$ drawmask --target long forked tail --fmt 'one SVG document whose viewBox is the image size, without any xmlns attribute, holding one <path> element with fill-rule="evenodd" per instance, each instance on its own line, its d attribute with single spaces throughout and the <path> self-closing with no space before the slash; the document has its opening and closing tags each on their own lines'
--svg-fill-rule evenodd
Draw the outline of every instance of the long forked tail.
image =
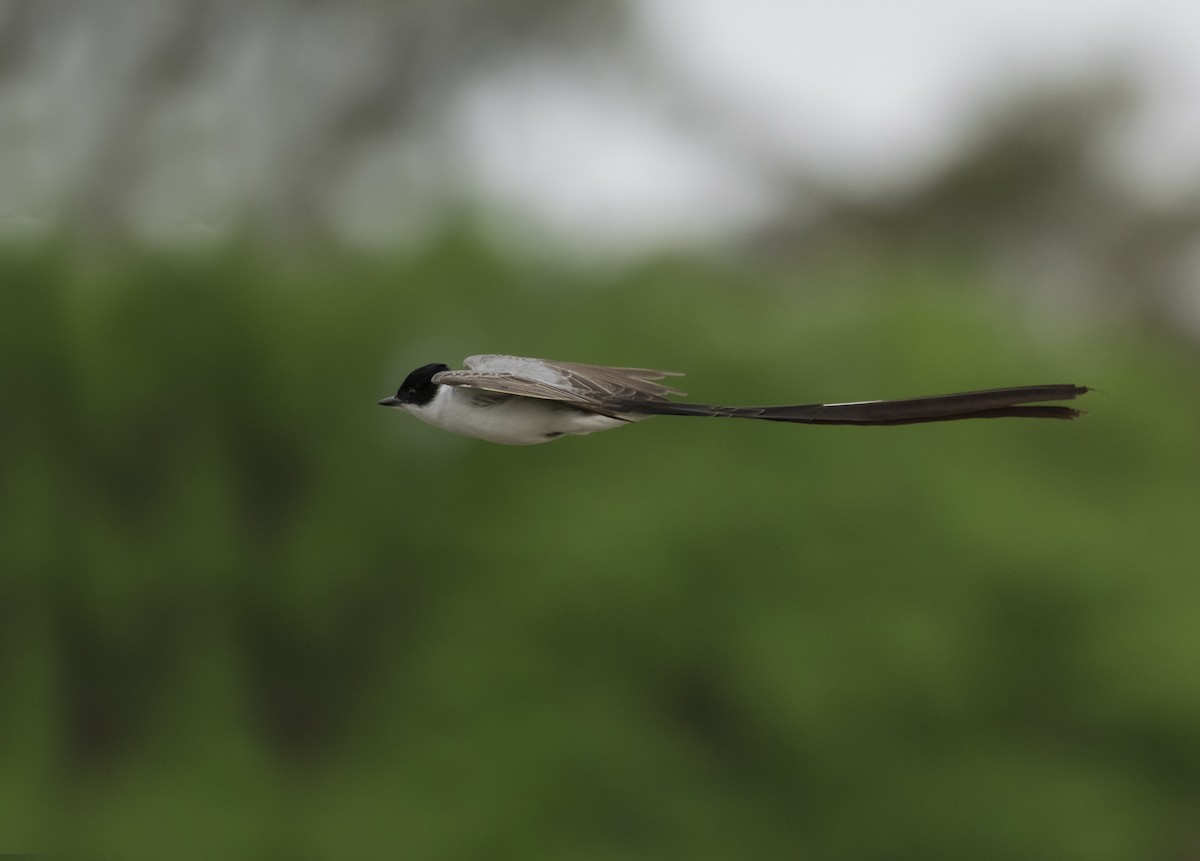
<svg viewBox="0 0 1200 861">
<path fill-rule="evenodd" d="M 761 407 L 737 407 L 664 401 L 643 402 L 631 406 L 631 411 L 659 415 L 680 415 L 745 418 L 807 424 L 852 425 L 892 425 L 983 418 L 1007 417 L 1073 419 L 1081 415 L 1081 410 L 1059 405 L 1045 405 L 1041 402 L 1073 399 L 1090 391 L 1087 387 L 1065 384 L 1056 384 L 983 390 L 973 392 L 895 400 L 883 400 L 843 403 Z"/>
</svg>

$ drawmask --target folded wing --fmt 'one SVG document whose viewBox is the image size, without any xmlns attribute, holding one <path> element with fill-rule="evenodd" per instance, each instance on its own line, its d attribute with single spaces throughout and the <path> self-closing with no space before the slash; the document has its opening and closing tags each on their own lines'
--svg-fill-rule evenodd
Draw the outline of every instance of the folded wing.
<svg viewBox="0 0 1200 861">
<path fill-rule="evenodd" d="M 559 401 L 607 413 L 614 405 L 658 401 L 666 402 L 666 395 L 685 395 L 684 391 L 653 381 L 680 374 L 662 370 L 600 366 L 498 355 L 469 356 L 464 362 L 469 370 L 440 372 L 432 380 L 439 384 L 472 388 L 518 396 Z"/>
</svg>

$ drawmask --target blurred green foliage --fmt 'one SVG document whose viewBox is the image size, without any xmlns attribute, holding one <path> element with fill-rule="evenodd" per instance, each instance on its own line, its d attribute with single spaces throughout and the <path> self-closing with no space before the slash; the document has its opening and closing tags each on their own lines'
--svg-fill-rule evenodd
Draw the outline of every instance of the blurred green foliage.
<svg viewBox="0 0 1200 861">
<path fill-rule="evenodd" d="M 140 253 L 95 259 L 48 248 L 0 256 L 0 750 L 0 849 L 115 857 L 1056 859 L 1177 858 L 1196 846 L 1200 779 L 1200 388 L 1194 349 L 1109 325 L 1026 318 L 965 266 L 835 259 L 825 270 L 748 272 L 677 260 L 601 276 L 516 265 L 460 235 L 411 260 L 277 259 L 242 249 L 205 259 Z M 454 437 L 374 405 L 413 367 L 481 351 L 683 369 L 696 399 L 754 403 L 896 397 L 999 385 L 1071 381 L 1101 387 L 1080 423 L 998 421 L 859 430 L 665 418 L 596 437 L 516 449 Z"/>
</svg>

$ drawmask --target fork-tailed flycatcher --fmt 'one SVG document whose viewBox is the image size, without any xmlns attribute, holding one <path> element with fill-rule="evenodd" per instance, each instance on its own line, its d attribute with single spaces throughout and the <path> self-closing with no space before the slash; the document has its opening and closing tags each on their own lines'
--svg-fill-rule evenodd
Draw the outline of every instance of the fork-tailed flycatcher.
<svg viewBox="0 0 1200 861">
<path fill-rule="evenodd" d="M 426 364 L 408 375 L 394 396 L 379 401 L 380 405 L 401 409 L 432 425 L 456 433 L 503 444 L 520 445 L 544 443 L 564 435 L 584 435 L 663 415 L 747 418 L 805 424 L 858 425 L 890 425 L 979 418 L 1015 417 L 1073 419 L 1082 413 L 1070 407 L 1037 403 L 1077 398 L 1090 389 L 1069 384 L 1027 386 L 905 399 L 783 406 L 737 407 L 670 401 L 666 395 L 685 395 L 682 391 L 653 381 L 681 374 L 658 370 L 601 366 L 500 355 L 478 355 L 463 360 L 467 370 L 452 370 L 444 364 Z"/>
</svg>

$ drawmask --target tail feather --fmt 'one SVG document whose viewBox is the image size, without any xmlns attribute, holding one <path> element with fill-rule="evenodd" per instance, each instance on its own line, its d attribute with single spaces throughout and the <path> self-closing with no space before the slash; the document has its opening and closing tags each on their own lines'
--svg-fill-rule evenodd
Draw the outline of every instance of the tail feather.
<svg viewBox="0 0 1200 861">
<path fill-rule="evenodd" d="M 740 407 L 674 402 L 664 400 L 622 405 L 626 411 L 646 414 L 746 418 L 793 423 L 841 425 L 892 425 L 981 418 L 1007 417 L 1073 419 L 1082 414 L 1080 410 L 1064 406 L 1028 405 L 1032 403 L 1073 399 L 1090 391 L 1087 387 L 1065 384 L 1058 384 L 983 390 L 972 392 L 906 399 L 824 404 L 759 407 Z"/>
</svg>

